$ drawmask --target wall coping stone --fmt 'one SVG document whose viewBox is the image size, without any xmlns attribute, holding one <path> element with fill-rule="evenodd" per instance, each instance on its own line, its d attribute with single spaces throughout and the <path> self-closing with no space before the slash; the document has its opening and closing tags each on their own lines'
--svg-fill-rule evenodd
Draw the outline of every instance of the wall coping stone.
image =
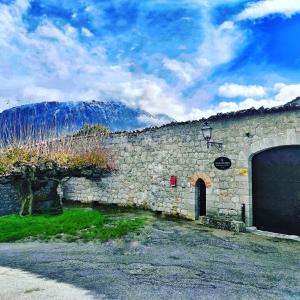
<svg viewBox="0 0 300 300">
<path fill-rule="evenodd" d="M 223 113 L 218 113 L 207 118 L 203 118 L 198 120 L 192 120 L 180 122 L 173 122 L 161 125 L 162 126 L 154 126 L 145 128 L 140 130 L 126 131 L 117 131 L 109 133 L 108 136 L 119 135 L 119 134 L 136 135 L 146 132 L 169 127 L 173 127 L 181 125 L 193 124 L 202 123 L 206 121 L 221 121 L 239 119 L 246 117 L 252 116 L 256 116 L 286 112 L 292 112 L 300 110 L 300 97 L 299 97 L 283 105 L 269 108 L 261 107 L 257 109 L 253 107 L 248 109 L 241 110 L 233 112 Z"/>
</svg>

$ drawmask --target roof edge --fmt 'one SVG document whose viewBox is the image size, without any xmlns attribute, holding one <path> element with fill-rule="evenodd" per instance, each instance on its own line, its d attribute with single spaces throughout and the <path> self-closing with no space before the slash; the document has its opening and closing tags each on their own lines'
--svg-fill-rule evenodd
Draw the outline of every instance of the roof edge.
<svg viewBox="0 0 300 300">
<path fill-rule="evenodd" d="M 244 117 L 251 116 L 269 114 L 284 112 L 296 111 L 300 110 L 300 97 L 299 97 L 283 105 L 269 108 L 261 107 L 257 109 L 253 107 L 249 109 L 242 110 L 225 113 L 218 113 L 209 117 L 196 120 L 191 120 L 179 122 L 172 122 L 158 126 L 154 126 L 145 128 L 140 130 L 124 131 L 119 131 L 111 132 L 110 135 L 125 134 L 137 134 L 169 127 L 174 127 L 180 125 L 192 124 L 197 123 L 202 123 L 206 121 L 223 121 L 232 119 L 233 120 L 239 119 Z"/>
</svg>

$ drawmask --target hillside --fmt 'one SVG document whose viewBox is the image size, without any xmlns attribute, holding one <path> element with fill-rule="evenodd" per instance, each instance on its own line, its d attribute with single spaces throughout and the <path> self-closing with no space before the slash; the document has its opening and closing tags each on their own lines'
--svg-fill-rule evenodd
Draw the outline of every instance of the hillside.
<svg viewBox="0 0 300 300">
<path fill-rule="evenodd" d="M 36 138 L 42 138 L 50 136 L 56 137 L 75 132 L 85 124 L 100 124 L 108 128 L 112 131 L 138 129 L 146 127 L 151 125 L 167 123 L 173 120 L 165 115 L 159 115 L 155 116 L 139 109 L 130 108 L 119 102 L 107 102 L 93 101 L 91 102 L 43 102 L 35 104 L 24 105 L 6 110 L 0 113 L 0 140 L 3 142 L 11 141 L 13 139 L 23 139 L 29 136 Z"/>
</svg>

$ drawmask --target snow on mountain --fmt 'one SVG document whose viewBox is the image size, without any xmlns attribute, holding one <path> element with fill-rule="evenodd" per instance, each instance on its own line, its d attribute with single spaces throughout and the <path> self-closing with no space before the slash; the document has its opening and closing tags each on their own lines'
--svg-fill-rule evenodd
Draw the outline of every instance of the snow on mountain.
<svg viewBox="0 0 300 300">
<path fill-rule="evenodd" d="M 47 136 L 59 136 L 76 132 L 85 124 L 100 124 L 108 128 L 112 131 L 140 129 L 146 127 L 175 121 L 166 115 L 152 115 L 139 109 L 130 108 L 121 103 L 112 101 L 108 102 L 93 101 L 91 102 L 43 102 L 35 104 L 24 105 L 6 110 L 0 113 L 0 140 L 4 141 L 11 140 L 11 136 L 17 139 L 23 139 L 29 136 L 36 138 Z"/>
</svg>

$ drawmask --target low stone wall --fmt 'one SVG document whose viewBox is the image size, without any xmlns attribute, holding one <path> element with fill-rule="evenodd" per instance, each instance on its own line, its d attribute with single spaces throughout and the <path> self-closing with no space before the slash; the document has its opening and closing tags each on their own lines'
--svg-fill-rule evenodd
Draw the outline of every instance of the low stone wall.
<svg viewBox="0 0 300 300">
<path fill-rule="evenodd" d="M 10 181 L 4 180 L 0 180 L 0 216 L 2 216 L 16 213 L 18 212 L 20 207 L 19 196 L 18 192 L 15 188 Z"/>
<path fill-rule="evenodd" d="M 29 196 L 33 195 L 32 210 L 33 213 L 60 213 L 62 210 L 62 198 L 71 199 L 76 201 L 87 202 L 99 201 L 102 198 L 104 202 L 109 203 L 111 198 L 109 196 L 110 187 L 109 183 L 112 177 L 110 169 L 105 169 L 86 167 L 87 168 L 70 169 L 60 168 L 55 169 L 48 163 L 48 169 L 43 168 L 45 165 L 37 166 L 30 166 L 24 165 L 14 168 L 10 175 L 6 175 L 0 176 L 0 216 L 7 215 L 20 212 L 21 204 L 25 202 L 23 214 L 29 213 Z M 35 173 L 34 180 L 30 181 L 28 178 L 28 173 L 25 174 L 26 168 L 35 168 Z M 80 176 L 71 178 L 64 176 Z M 67 184 L 63 184 L 67 181 Z"/>
<path fill-rule="evenodd" d="M 240 221 L 231 220 L 230 218 L 213 216 L 207 217 L 208 216 L 203 216 L 201 217 L 200 217 L 198 222 L 199 224 L 215 228 L 237 232 L 246 232 L 246 227 L 244 222 Z"/>
<path fill-rule="evenodd" d="M 63 184 L 60 187 L 59 191 L 61 196 L 64 200 L 71 201 L 77 201 L 83 203 L 87 203 L 98 202 L 104 204 L 112 204 L 129 205 L 133 205 L 134 203 L 129 201 L 125 195 L 122 202 L 122 198 L 114 197 L 112 191 L 117 188 L 115 185 L 115 178 L 116 174 L 107 174 L 100 178 L 88 179 L 84 177 L 75 177 L 68 180 Z"/>
<path fill-rule="evenodd" d="M 19 213 L 20 209 L 20 196 L 18 191 L 14 185 L 12 179 L 2 178 L 0 180 L 0 216 L 3 216 L 12 214 Z M 53 192 L 55 192 L 57 184 L 54 182 L 50 181 L 42 187 L 35 195 L 35 200 L 33 206 L 33 213 L 49 212 L 53 213 L 61 211 L 60 205 L 55 197 L 53 197 Z"/>
</svg>

